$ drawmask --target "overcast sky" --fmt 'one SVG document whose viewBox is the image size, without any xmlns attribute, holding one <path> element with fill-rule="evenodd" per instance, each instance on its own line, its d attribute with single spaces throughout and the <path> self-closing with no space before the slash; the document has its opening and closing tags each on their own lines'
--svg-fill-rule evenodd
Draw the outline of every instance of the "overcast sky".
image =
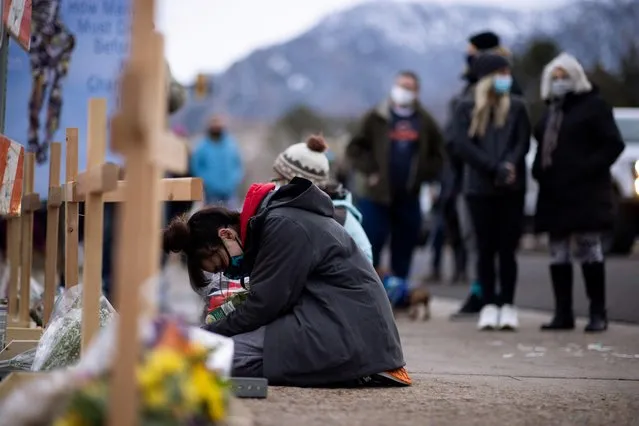
<svg viewBox="0 0 639 426">
<path fill-rule="evenodd" d="M 306 30 L 327 14 L 369 0 L 162 0 L 158 18 L 158 24 L 166 36 L 166 44 L 167 56 L 177 79 L 183 82 L 190 82 L 198 72 L 210 72 L 223 70 L 235 61 L 243 57 L 256 48 L 286 40 Z M 523 8 L 543 7 L 558 3 L 558 0 L 429 0 L 433 2 L 446 4 L 461 3 L 489 4 L 510 7 L 516 2 L 518 7 Z"/>
</svg>

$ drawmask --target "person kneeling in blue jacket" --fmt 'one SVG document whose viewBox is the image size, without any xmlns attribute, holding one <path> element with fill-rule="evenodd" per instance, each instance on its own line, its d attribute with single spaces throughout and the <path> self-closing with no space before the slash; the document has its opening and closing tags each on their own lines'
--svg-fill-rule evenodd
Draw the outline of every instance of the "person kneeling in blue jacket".
<svg viewBox="0 0 639 426">
<path fill-rule="evenodd" d="M 335 212 L 334 218 L 341 224 L 371 262 L 373 261 L 371 244 L 361 224 L 362 214 L 352 203 L 352 195 L 339 184 L 331 181 L 329 175 L 330 169 L 329 160 L 325 153 L 329 147 L 323 137 L 315 135 L 308 138 L 306 142 L 298 143 L 290 146 L 276 158 L 273 167 L 275 174 L 273 181 L 278 186 L 284 185 L 296 177 L 304 178 L 312 182 L 326 193 L 332 200 Z"/>
</svg>

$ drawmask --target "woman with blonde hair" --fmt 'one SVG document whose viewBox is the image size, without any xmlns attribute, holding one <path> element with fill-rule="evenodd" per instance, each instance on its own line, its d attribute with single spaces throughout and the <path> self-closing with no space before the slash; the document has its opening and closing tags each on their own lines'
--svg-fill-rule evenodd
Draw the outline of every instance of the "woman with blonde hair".
<svg viewBox="0 0 639 426">
<path fill-rule="evenodd" d="M 624 149 L 624 143 L 615 122 L 611 108 L 600 96 L 597 89 L 591 84 L 577 59 L 563 52 L 545 67 L 542 77 L 541 96 L 548 104 L 547 110 L 533 132 L 539 145 L 533 167 L 533 177 L 540 183 L 535 220 L 536 232 L 549 233 L 551 258 L 550 272 L 555 300 L 555 315 L 549 323 L 542 325 L 542 330 L 567 330 L 575 327 L 572 307 L 573 257 L 580 262 L 587 295 L 590 301 L 590 319 L 585 329 L 588 333 L 607 330 L 607 318 L 605 306 L 605 267 L 600 233 L 612 228 L 613 221 L 612 186 L 610 168 Z M 575 248 L 573 254 L 570 246 L 574 243 Z"/>
<path fill-rule="evenodd" d="M 472 63 L 472 73 L 477 77 L 477 82 L 468 95 L 460 100 L 455 109 L 451 125 L 450 150 L 464 162 L 462 190 L 467 202 L 476 235 L 477 253 L 477 270 L 485 305 L 481 310 L 478 325 L 478 329 L 516 329 L 518 325 L 517 310 L 513 307 L 517 277 L 516 251 L 522 231 L 526 173 L 525 156 L 528 152 L 531 129 L 526 107 L 522 99 L 511 95 L 512 78 L 509 61 L 504 56 L 489 53 L 478 56 Z M 500 293 L 496 292 L 497 273 L 496 268 L 497 259 L 499 264 L 499 274 Z"/>
</svg>

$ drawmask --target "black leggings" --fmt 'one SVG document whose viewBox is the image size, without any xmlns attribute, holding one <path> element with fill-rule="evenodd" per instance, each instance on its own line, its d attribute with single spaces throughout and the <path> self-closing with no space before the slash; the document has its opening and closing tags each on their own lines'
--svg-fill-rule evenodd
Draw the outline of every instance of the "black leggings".
<svg viewBox="0 0 639 426">
<path fill-rule="evenodd" d="M 477 274 L 482 287 L 484 303 L 489 304 L 513 304 L 514 300 L 517 277 L 517 265 L 516 252 L 522 232 L 523 224 L 523 216 L 524 194 L 513 194 L 494 196 L 467 196 L 467 201 L 477 239 Z M 496 294 L 496 261 L 498 257 L 500 293 L 498 298 Z"/>
</svg>

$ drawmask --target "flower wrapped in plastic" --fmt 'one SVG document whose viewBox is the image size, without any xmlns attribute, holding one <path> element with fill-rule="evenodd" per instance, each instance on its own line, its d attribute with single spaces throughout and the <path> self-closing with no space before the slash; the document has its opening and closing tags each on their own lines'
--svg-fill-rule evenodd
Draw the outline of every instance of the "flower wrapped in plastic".
<svg viewBox="0 0 639 426">
<path fill-rule="evenodd" d="M 30 371 L 35 357 L 36 348 L 32 348 L 22 353 L 18 354 L 12 358 L 7 360 L 0 361 L 0 373 L 7 373 L 15 371 Z"/>
<path fill-rule="evenodd" d="M 231 312 L 235 310 L 245 301 L 249 294 L 249 293 L 246 289 L 239 287 L 241 288 L 231 288 L 225 291 L 217 291 L 211 294 L 205 322 L 207 324 L 211 324 L 224 318 Z"/>
<path fill-rule="evenodd" d="M 66 290 L 56 301 L 50 321 L 41 338 L 37 347 L 32 369 L 34 371 L 48 370 L 67 367 L 75 364 L 80 359 L 81 345 L 82 293 L 82 285 L 77 285 Z M 115 310 L 104 296 L 101 296 L 99 314 L 100 326 L 103 327 L 110 322 L 115 315 Z"/>
<path fill-rule="evenodd" d="M 173 321 L 164 319 L 156 322 L 154 335 L 150 342 L 151 346 L 143 355 L 137 370 L 137 385 L 141 395 L 140 420 L 141 425 L 161 424 L 169 426 L 176 425 L 219 425 L 225 420 L 231 395 L 227 379 L 207 366 L 208 359 L 216 349 L 210 349 L 191 338 L 189 329 Z M 110 374 L 111 370 L 107 369 L 86 382 L 72 394 L 63 414 L 55 421 L 54 426 L 67 426 L 80 424 L 89 426 L 101 424 L 107 415 L 107 399 Z"/>
</svg>

